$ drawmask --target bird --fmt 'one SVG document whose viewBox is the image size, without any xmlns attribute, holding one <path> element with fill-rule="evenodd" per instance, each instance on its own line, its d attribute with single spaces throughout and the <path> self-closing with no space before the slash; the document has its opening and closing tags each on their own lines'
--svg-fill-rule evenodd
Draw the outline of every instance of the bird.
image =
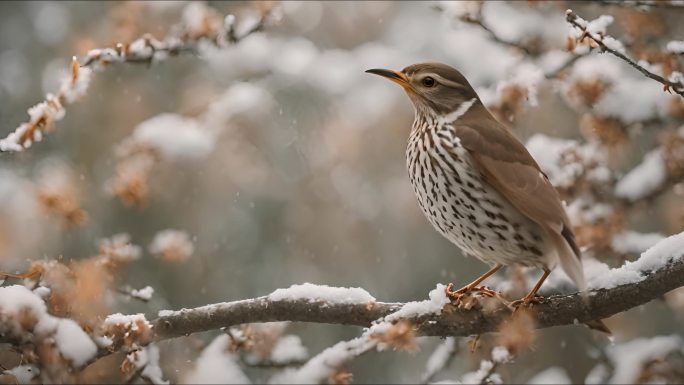
<svg viewBox="0 0 684 385">
<path fill-rule="evenodd" d="M 384 69 L 370 69 L 365 72 L 386 78 L 401 86 L 413 104 L 415 115 L 406 150 L 406 162 L 409 178 L 422 211 L 434 228 L 466 254 L 471 255 L 490 266 L 488 271 L 470 283 L 457 290 L 452 282 L 444 289 L 449 299 L 457 301 L 470 292 L 477 291 L 492 297 L 496 293 L 480 284 L 504 266 L 519 265 L 541 269 L 543 273 L 530 292 L 522 298 L 511 303 L 516 307 L 540 301 L 538 291 L 553 269 L 560 265 L 582 294 L 586 292 L 587 286 L 581 262 L 581 254 L 563 203 L 557 191 L 533 157 L 507 126 L 496 119 L 484 104 L 464 75 L 449 65 L 433 62 L 425 62 L 411 65 L 399 71 Z"/>
</svg>

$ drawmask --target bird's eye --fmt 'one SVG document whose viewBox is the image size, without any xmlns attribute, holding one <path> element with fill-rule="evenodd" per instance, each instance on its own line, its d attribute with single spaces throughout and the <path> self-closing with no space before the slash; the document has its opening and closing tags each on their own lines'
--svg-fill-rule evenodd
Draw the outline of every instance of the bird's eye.
<svg viewBox="0 0 684 385">
<path fill-rule="evenodd" d="M 435 81 L 434 78 L 430 77 L 426 77 L 422 80 L 422 84 L 426 87 L 431 87 L 435 85 Z"/>
</svg>

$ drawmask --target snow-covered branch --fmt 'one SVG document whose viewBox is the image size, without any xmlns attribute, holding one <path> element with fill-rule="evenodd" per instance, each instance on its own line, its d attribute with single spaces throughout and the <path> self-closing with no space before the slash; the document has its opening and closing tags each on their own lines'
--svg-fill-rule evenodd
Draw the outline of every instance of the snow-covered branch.
<svg viewBox="0 0 684 385">
<path fill-rule="evenodd" d="M 0 152 L 22 151 L 42 139 L 45 133 L 54 128 L 55 122 L 63 119 L 66 113 L 65 106 L 74 103 L 84 97 L 89 87 L 94 71 L 101 71 L 113 64 L 130 63 L 144 63 L 149 65 L 183 53 L 197 53 L 203 43 L 222 48 L 237 43 L 251 34 L 262 30 L 270 16 L 271 7 L 263 8 L 258 18 L 251 20 L 242 20 L 239 24 L 235 16 L 230 14 L 223 17 L 203 3 L 197 2 L 188 5 L 184 11 L 182 22 L 173 28 L 169 35 L 160 40 L 147 33 L 129 43 L 118 43 L 114 48 L 103 48 L 91 49 L 80 61 L 75 55 L 72 59 L 70 76 L 63 79 L 59 91 L 55 94 L 48 93 L 44 101 L 30 108 L 28 112 L 30 118 L 28 122 L 23 123 L 5 138 L 0 140 Z"/>
<path fill-rule="evenodd" d="M 605 25 L 609 24 L 601 20 L 612 20 L 612 18 L 600 18 L 593 22 L 588 22 L 577 15 L 570 8 L 566 12 L 566 21 L 576 28 L 579 32 L 578 40 L 581 41 L 587 38 L 600 47 L 603 52 L 607 52 L 615 56 L 624 61 L 647 77 L 663 84 L 665 91 L 677 93 L 684 98 L 684 76 L 678 72 L 674 72 L 667 78 L 656 73 L 630 58 L 624 52 L 624 46 L 617 40 L 609 36 L 605 36 Z"/>
<path fill-rule="evenodd" d="M 302 299 L 284 299 L 274 300 L 267 296 L 258 298 L 213 305 L 164 314 L 152 322 L 156 341 L 245 323 L 283 321 L 308 322 L 368 326 L 374 321 L 393 313 L 411 304 L 369 301 L 353 302 L 330 302 L 322 298 L 318 300 Z M 579 294 L 549 297 L 536 307 L 539 328 L 586 322 L 607 317 L 653 300 L 674 289 L 684 285 L 684 260 L 678 259 L 649 274 L 643 280 L 606 289 L 596 289 L 591 292 L 589 304 L 585 303 Z M 428 313 L 405 317 L 416 325 L 419 334 L 437 336 L 464 336 L 495 331 L 503 320 L 510 316 L 511 311 L 503 302 L 493 303 L 499 299 L 482 299 L 482 309 L 460 309 L 448 303 L 440 315 Z M 680 257 L 684 249 L 679 249 Z"/>
<path fill-rule="evenodd" d="M 237 325 L 278 321 L 288 321 L 351 325 L 371 327 L 359 341 L 364 347 L 359 352 L 383 342 L 398 347 L 406 340 L 406 349 L 411 346 L 411 338 L 404 338 L 405 333 L 429 336 L 461 336 L 476 335 L 500 330 L 501 325 L 511 318 L 512 311 L 501 297 L 474 297 L 458 306 L 451 303 L 444 293 L 444 285 L 439 285 L 431 292 L 428 300 L 403 303 L 387 303 L 378 301 L 365 290 L 358 288 L 343 288 L 306 284 L 276 290 L 267 296 L 176 311 L 161 311 L 157 319 L 149 321 L 141 314 L 127 316 L 119 314 L 109 316 L 92 337 L 99 348 L 95 354 L 93 342 L 79 330 L 88 349 L 74 365 L 79 366 L 118 351 L 134 352 L 154 342 L 211 330 L 225 329 Z M 533 307 L 537 328 L 590 322 L 611 316 L 659 298 L 668 292 L 684 285 L 684 232 L 663 240 L 642 254 L 638 260 L 604 272 L 590 282 L 589 300 L 585 301 L 579 293 L 549 297 Z M 39 321 L 43 318 L 54 323 L 45 312 L 41 298 L 22 286 L 10 286 L 0 290 L 21 291 L 22 296 L 1 294 L 0 309 L 0 341 L 17 345 L 41 343 L 43 331 L 31 331 L 31 324 L 22 323 L 19 315 L 28 306 L 35 309 Z M 79 346 L 74 345 L 60 354 L 67 356 Z"/>
</svg>

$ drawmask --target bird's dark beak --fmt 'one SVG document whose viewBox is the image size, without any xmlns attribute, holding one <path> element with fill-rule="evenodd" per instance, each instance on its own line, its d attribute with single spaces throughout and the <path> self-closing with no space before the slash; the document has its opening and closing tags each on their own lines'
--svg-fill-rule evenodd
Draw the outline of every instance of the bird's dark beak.
<svg viewBox="0 0 684 385">
<path fill-rule="evenodd" d="M 386 78 L 392 81 L 397 83 L 403 87 L 409 86 L 409 81 L 405 74 L 399 71 L 396 71 L 384 69 L 370 69 L 365 71 L 367 73 L 375 74 Z"/>
</svg>

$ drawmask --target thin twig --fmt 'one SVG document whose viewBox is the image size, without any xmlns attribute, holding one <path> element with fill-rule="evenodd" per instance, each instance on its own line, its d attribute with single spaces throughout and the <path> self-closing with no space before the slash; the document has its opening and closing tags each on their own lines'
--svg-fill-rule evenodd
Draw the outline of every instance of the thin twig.
<svg viewBox="0 0 684 385">
<path fill-rule="evenodd" d="M 648 70 L 624 54 L 607 46 L 603 41 L 602 37 L 587 31 L 586 26 L 579 22 L 580 17 L 571 10 L 566 10 L 566 21 L 583 32 L 582 38 L 587 37 L 596 43 L 600 47 L 603 52 L 607 52 L 621 59 L 642 73 L 643 75 L 664 85 L 664 90 L 669 92 L 673 91 L 684 98 L 684 85 L 681 81 L 675 82 L 667 79 Z"/>
<path fill-rule="evenodd" d="M 549 72 L 544 74 L 546 79 L 554 79 L 565 70 L 572 66 L 576 61 L 583 57 L 587 56 L 586 52 L 581 54 L 574 54 L 570 57 L 561 65 L 557 68 Z"/>
<path fill-rule="evenodd" d="M 595 2 L 601 5 L 612 6 L 618 6 L 628 8 L 645 9 L 654 8 L 675 9 L 684 10 L 684 3 L 678 2 L 679 3 L 674 3 L 670 1 L 662 0 L 658 1 L 652 0 L 598 0 Z"/>
<path fill-rule="evenodd" d="M 517 49 L 523 52 L 527 55 L 532 56 L 539 56 L 539 51 L 528 46 L 518 42 L 507 40 L 499 36 L 488 26 L 484 23 L 481 17 L 474 18 L 467 15 L 459 19 L 462 21 L 469 24 L 478 26 L 487 33 L 490 39 L 502 45 Z"/>
<path fill-rule="evenodd" d="M 482 19 L 482 10 L 480 8 L 476 17 L 466 14 L 458 18 L 461 21 L 465 23 L 477 26 L 486 32 L 491 40 L 499 44 L 521 51 L 530 56 L 537 56 L 540 54 L 540 50 L 531 46 L 526 45 L 520 42 L 517 42 L 505 39 L 496 34 Z M 433 6 L 434 9 L 441 12 L 445 9 L 438 4 Z"/>
<path fill-rule="evenodd" d="M 66 112 L 66 106 L 76 102 L 85 94 L 92 77 L 92 69 L 103 69 L 113 64 L 128 63 L 148 65 L 184 53 L 197 53 L 201 43 L 206 42 L 220 48 L 235 44 L 251 34 L 262 30 L 270 16 L 270 8 L 262 12 L 258 20 L 238 37 L 235 32 L 235 18 L 229 15 L 223 23 L 205 23 L 205 30 L 196 31 L 184 25 L 177 26 L 170 35 L 161 40 L 157 40 L 151 34 L 145 34 L 130 43 L 119 43 L 114 47 L 93 49 L 80 61 L 74 56 L 72 63 L 72 74 L 70 82 L 65 81 L 59 91 L 54 95 L 48 94 L 44 101 L 29 109 L 30 121 L 21 124 L 5 138 L 0 140 L 0 152 L 21 151 L 31 146 L 32 142 L 41 140 L 43 136 L 55 123 L 63 118 Z M 204 16 L 208 19 L 212 14 Z"/>
</svg>

